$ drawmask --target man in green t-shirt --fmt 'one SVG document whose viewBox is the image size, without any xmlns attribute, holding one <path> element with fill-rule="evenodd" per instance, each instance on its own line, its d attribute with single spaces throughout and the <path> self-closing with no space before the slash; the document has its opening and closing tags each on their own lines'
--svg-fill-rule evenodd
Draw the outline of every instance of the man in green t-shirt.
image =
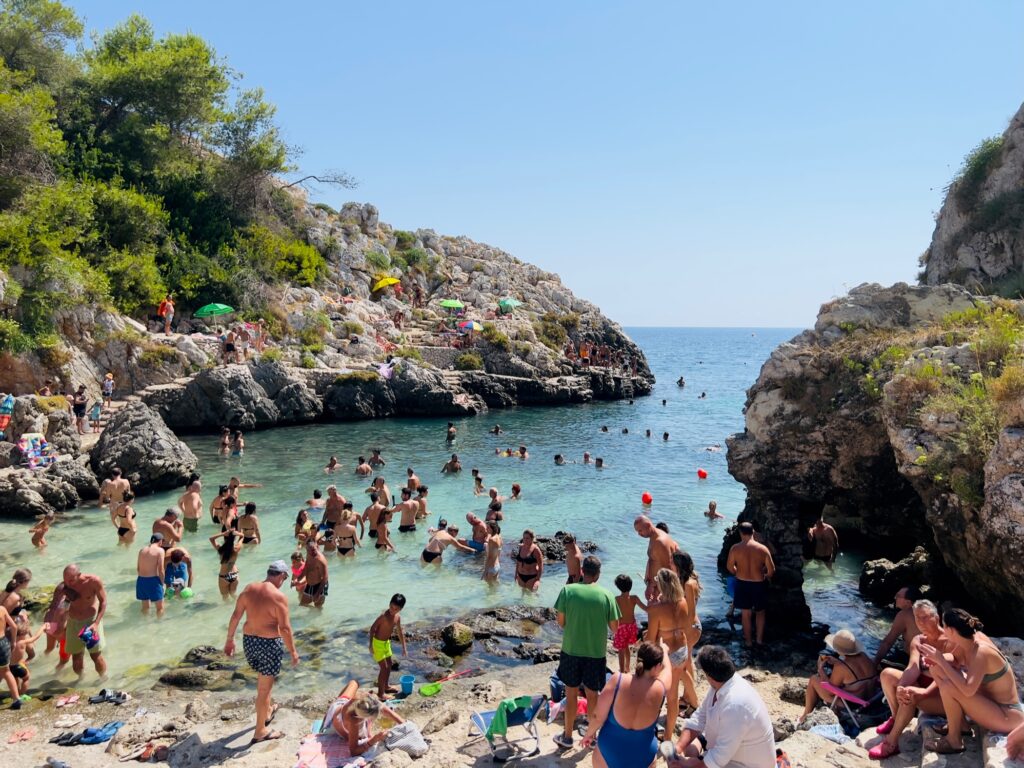
<svg viewBox="0 0 1024 768">
<path fill-rule="evenodd" d="M 590 717 L 596 713 L 598 694 L 605 684 L 608 629 L 614 633 L 618 626 L 620 612 L 613 595 L 596 583 L 600 577 L 601 561 L 595 555 L 585 557 L 582 564 L 583 582 L 564 586 L 555 603 L 559 625 L 563 627 L 563 638 L 557 674 L 566 687 L 566 697 L 564 733 L 554 737 L 555 743 L 564 750 L 573 746 L 572 732 L 577 706 L 579 687 L 584 686 Z"/>
</svg>

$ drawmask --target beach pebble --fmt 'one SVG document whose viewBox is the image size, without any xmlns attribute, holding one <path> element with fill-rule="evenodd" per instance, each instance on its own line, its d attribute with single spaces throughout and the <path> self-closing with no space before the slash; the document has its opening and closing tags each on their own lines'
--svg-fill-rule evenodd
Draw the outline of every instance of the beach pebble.
<svg viewBox="0 0 1024 768">
<path fill-rule="evenodd" d="M 400 750 L 392 750 L 381 755 L 373 760 L 373 765 L 377 768 L 404 768 L 412 764 L 412 757 L 405 752 Z"/>
<path fill-rule="evenodd" d="M 783 716 L 773 721 L 774 738 L 776 742 L 780 742 L 786 739 L 796 731 L 796 726 L 793 720 L 788 717 Z"/>
<path fill-rule="evenodd" d="M 797 728 L 797 730 L 806 731 L 815 726 L 822 725 L 839 725 L 839 721 L 837 715 L 830 709 L 826 707 L 819 707 L 810 714 Z"/>
<path fill-rule="evenodd" d="M 185 717 L 193 722 L 199 722 L 209 719 L 213 713 L 212 708 L 204 701 L 200 698 L 196 698 L 187 704 L 185 710 Z"/>
</svg>

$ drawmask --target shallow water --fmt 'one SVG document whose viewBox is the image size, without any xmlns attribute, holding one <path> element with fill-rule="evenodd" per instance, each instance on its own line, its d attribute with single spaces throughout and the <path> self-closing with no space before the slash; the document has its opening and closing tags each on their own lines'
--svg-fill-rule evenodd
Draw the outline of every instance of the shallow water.
<svg viewBox="0 0 1024 768">
<path fill-rule="evenodd" d="M 560 408 L 519 408 L 458 420 L 458 438 L 451 448 L 445 441 L 445 419 L 402 419 L 295 427 L 249 433 L 244 458 L 219 457 L 215 437 L 192 437 L 188 442 L 199 458 L 206 506 L 231 474 L 264 487 L 242 490 L 242 501 L 256 501 L 264 542 L 244 551 L 239 561 L 242 583 L 261 578 L 269 561 L 291 555 L 295 514 L 312 490 L 332 483 L 361 510 L 366 503 L 363 483 L 352 473 L 355 457 L 379 446 L 388 463 L 383 474 L 396 493 L 411 465 L 429 488 L 430 524 L 442 516 L 463 524 L 466 511 L 484 514 L 486 497 L 474 497 L 469 468 L 480 467 L 486 483 L 507 496 L 514 481 L 523 486 L 523 500 L 505 504 L 504 540 L 508 546 L 528 527 L 544 536 L 562 528 L 600 543 L 604 585 L 610 588 L 617 573 L 629 573 L 639 585 L 646 543 L 631 528 L 645 490 L 653 495 L 652 517 L 668 522 L 673 535 L 694 557 L 706 586 L 700 614 L 722 616 L 728 601 L 714 567 L 725 522 L 708 520 L 701 514 L 712 497 L 728 519 L 743 509 L 744 489 L 726 473 L 724 438 L 742 428 L 745 393 L 771 350 L 795 331 L 778 329 L 634 329 L 629 332 L 644 349 L 659 381 L 652 396 L 634 402 L 600 403 Z M 186 534 L 185 543 L 196 562 L 195 598 L 170 601 L 164 619 L 140 617 L 134 595 L 136 547 L 120 548 L 106 512 L 87 508 L 52 530 L 45 553 L 34 552 L 23 523 L 0 522 L 0 574 L 4 579 L 17 565 L 33 568 L 36 586 L 55 583 L 64 564 L 73 561 L 105 580 L 111 601 L 105 623 L 110 669 L 116 681 L 153 680 L 161 664 L 175 664 L 190 647 L 205 643 L 222 646 L 230 610 L 217 593 L 217 557 L 206 538 L 218 531 L 207 516 L 198 534 Z M 481 562 L 449 550 L 440 568 L 421 568 L 419 558 L 427 533 L 398 534 L 396 521 L 392 533 L 400 552 L 384 556 L 371 547 L 360 550 L 354 562 L 329 558 L 331 590 L 323 612 L 302 608 L 291 598 L 295 629 L 322 630 L 330 637 L 318 664 L 300 667 L 289 685 L 305 688 L 357 669 L 365 676 L 370 670 L 365 631 L 394 591 L 406 594 L 405 622 L 451 616 L 471 609 L 520 601 L 551 605 L 564 579 L 564 565 L 549 567 L 538 595 L 525 595 L 512 584 L 512 562 L 504 559 L 500 585 L 493 589 L 480 580 Z M 876 612 L 866 612 L 855 590 L 861 558 L 844 552 L 834 574 L 812 564 L 805 587 L 815 619 L 880 635 Z M 137 500 L 141 541 L 155 518 L 179 496 L 175 492 Z M 604 470 L 579 464 L 555 467 L 555 452 L 579 462 L 585 450 L 606 460 Z M 458 478 L 441 475 L 439 469 L 454 449 L 467 469 Z M 530 460 L 496 457 L 493 450 L 521 444 L 529 446 Z M 346 469 L 327 477 L 322 468 L 333 453 Z M 49 676 L 50 661 L 35 664 L 36 682 Z M 498 422 L 506 433 L 498 438 L 487 431 Z M 687 379 L 685 390 L 674 385 L 680 373 Z M 697 467 L 707 469 L 708 480 L 697 479 Z M 723 450 L 709 453 L 704 448 L 716 444 Z"/>
</svg>

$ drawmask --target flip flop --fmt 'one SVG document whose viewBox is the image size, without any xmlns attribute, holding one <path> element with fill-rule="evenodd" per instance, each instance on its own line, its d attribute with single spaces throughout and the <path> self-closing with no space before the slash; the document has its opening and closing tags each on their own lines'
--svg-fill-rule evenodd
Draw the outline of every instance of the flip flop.
<svg viewBox="0 0 1024 768">
<path fill-rule="evenodd" d="M 66 706 L 68 702 L 68 697 L 59 697 L 54 705 L 58 708 L 62 708 Z"/>
<path fill-rule="evenodd" d="M 90 745 L 102 743 L 110 740 L 125 723 L 118 721 L 113 721 L 105 724 L 100 728 L 88 728 L 82 735 L 79 743 Z"/>
<path fill-rule="evenodd" d="M 24 740 L 24 735 L 25 731 L 20 731 L 12 732 L 7 741 L 8 744 L 13 744 Z"/>
<path fill-rule="evenodd" d="M 77 694 L 74 694 L 67 698 L 65 706 L 71 706 L 79 702 L 81 697 Z"/>
<path fill-rule="evenodd" d="M 20 741 L 30 741 L 36 734 L 36 730 L 33 728 L 28 728 L 23 731 L 21 736 Z"/>
<path fill-rule="evenodd" d="M 146 750 L 152 746 L 151 742 L 146 744 L 119 758 L 119 762 L 126 762 L 140 758 L 144 754 Z"/>
<path fill-rule="evenodd" d="M 265 727 L 269 726 L 273 721 L 280 707 L 280 705 L 276 703 L 272 705 L 271 711 L 269 717 L 265 721 Z"/>
<path fill-rule="evenodd" d="M 113 691 L 108 697 L 107 702 L 117 705 L 121 705 L 131 700 L 130 694 L 120 691 Z"/>
<path fill-rule="evenodd" d="M 163 762 L 167 760 L 169 755 L 170 749 L 167 745 L 161 745 L 156 747 L 153 754 L 153 759 L 157 762 Z"/>
<path fill-rule="evenodd" d="M 925 745 L 925 748 L 938 754 L 960 754 L 966 751 L 966 747 L 962 745 L 958 748 L 952 746 L 948 740 L 948 737 L 945 736 L 938 739 L 929 740 Z"/>
<path fill-rule="evenodd" d="M 60 745 L 66 740 L 70 739 L 75 733 L 68 731 L 62 733 L 55 737 L 50 739 L 48 743 Z"/>
<path fill-rule="evenodd" d="M 106 703 L 111 692 L 107 689 L 102 689 L 99 693 L 95 695 L 90 697 L 88 700 L 90 704 L 95 704 Z"/>
<path fill-rule="evenodd" d="M 267 741 L 280 739 L 284 738 L 286 734 L 283 731 L 271 730 L 263 737 L 258 739 L 254 737 L 250 742 L 250 746 Z"/>
</svg>

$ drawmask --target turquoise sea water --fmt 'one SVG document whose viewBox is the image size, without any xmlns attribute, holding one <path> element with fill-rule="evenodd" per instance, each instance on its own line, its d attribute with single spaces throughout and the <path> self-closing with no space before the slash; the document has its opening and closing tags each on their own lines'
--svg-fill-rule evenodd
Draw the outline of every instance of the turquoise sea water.
<svg viewBox="0 0 1024 768">
<path fill-rule="evenodd" d="M 745 393 L 773 348 L 796 332 L 782 329 L 630 329 L 631 336 L 642 346 L 659 381 L 652 395 L 633 402 L 598 403 L 560 408 L 520 408 L 459 420 L 455 445 L 445 444 L 445 419 L 402 419 L 295 427 L 248 434 L 246 456 L 232 459 L 218 455 L 216 437 L 192 437 L 187 440 L 199 458 L 206 506 L 231 474 L 264 487 L 242 490 L 241 500 L 257 502 L 264 543 L 245 550 L 239 560 L 242 583 L 262 578 L 268 562 L 291 555 L 295 514 L 314 489 L 333 484 L 362 511 L 366 484 L 352 473 L 356 457 L 380 446 L 388 463 L 382 474 L 396 493 L 410 465 L 429 488 L 430 523 L 444 516 L 465 526 L 465 512 L 484 514 L 486 497 L 474 497 L 469 469 L 478 466 L 486 481 L 507 496 L 514 481 L 523 485 L 523 500 L 506 503 L 503 536 L 508 548 L 527 527 L 544 536 L 563 529 L 600 543 L 604 585 L 610 588 L 617 573 L 629 573 L 639 586 L 646 544 L 631 528 L 644 490 L 653 494 L 652 518 L 667 521 L 676 540 L 693 555 L 706 586 L 700 614 L 722 616 L 728 603 L 715 567 L 725 521 L 708 521 L 702 513 L 711 498 L 730 520 L 742 509 L 745 490 L 726 473 L 725 437 L 742 429 Z M 217 593 L 217 557 L 206 538 L 220 530 L 206 517 L 198 534 L 186 534 L 185 542 L 196 563 L 196 597 L 187 602 L 171 601 L 164 619 L 141 617 L 134 596 L 136 548 L 119 548 L 106 510 L 78 510 L 51 532 L 45 553 L 34 552 L 24 523 L 0 522 L 0 578 L 6 580 L 16 566 L 31 567 L 36 585 L 55 584 L 65 563 L 73 561 L 105 580 L 111 601 L 105 623 L 110 669 L 115 678 L 150 679 L 161 665 L 175 663 L 190 647 L 206 643 L 222 646 L 230 610 Z M 318 664 L 303 666 L 287 684 L 303 688 L 354 670 L 369 674 L 365 630 L 396 591 L 409 598 L 403 621 L 449 617 L 475 608 L 521 602 L 551 605 L 564 581 L 564 565 L 547 568 L 539 595 L 526 595 L 512 583 L 512 562 L 504 559 L 500 585 L 493 589 L 480 580 L 481 561 L 449 550 L 440 568 L 421 568 L 419 558 L 427 533 L 398 534 L 396 519 L 392 534 L 400 551 L 387 556 L 368 546 L 352 562 L 330 558 L 330 593 L 323 612 L 301 608 L 292 594 L 294 626 L 324 631 L 330 639 Z M 841 556 L 835 575 L 811 565 L 805 587 L 816 619 L 878 634 L 877 622 L 855 597 L 859 557 L 848 553 Z M 141 543 L 154 520 L 179 496 L 176 492 L 137 499 Z M 580 463 L 556 467 L 552 458 L 558 452 L 579 463 L 585 450 L 606 460 L 602 471 Z M 459 452 L 466 471 L 453 478 L 439 473 L 451 451 Z M 495 449 L 527 444 L 531 457 L 528 461 L 495 456 Z M 327 477 L 322 468 L 333 453 L 345 469 Z M 50 660 L 36 662 L 34 681 L 49 676 Z M 502 425 L 503 436 L 487 434 L 494 423 Z M 675 386 L 680 373 L 687 379 L 685 390 Z M 708 480 L 698 480 L 697 468 L 707 469 Z M 704 450 L 718 443 L 721 452 Z"/>
</svg>

